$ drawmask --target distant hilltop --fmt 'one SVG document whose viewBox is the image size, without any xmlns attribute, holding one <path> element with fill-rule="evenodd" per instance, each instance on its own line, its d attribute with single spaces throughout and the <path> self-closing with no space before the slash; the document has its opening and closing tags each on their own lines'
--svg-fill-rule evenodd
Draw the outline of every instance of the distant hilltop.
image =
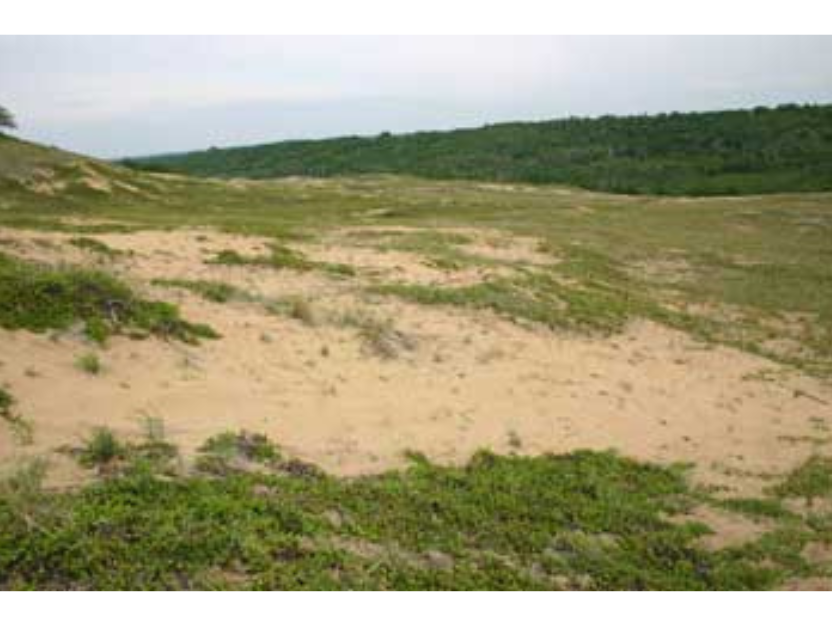
<svg viewBox="0 0 832 624">
<path fill-rule="evenodd" d="M 550 121 L 501 123 L 472 129 L 394 135 L 386 132 L 376 136 L 295 141 L 130 159 L 123 163 L 138 168 L 203 176 L 252 178 L 259 179 L 292 176 L 324 177 L 374 173 L 404 174 L 439 179 L 472 179 L 485 181 L 568 184 L 598 191 L 679 195 L 713 195 L 832 190 L 832 105 L 788 105 L 772 108 L 760 107 L 744 110 L 591 118 L 570 118 Z"/>
</svg>

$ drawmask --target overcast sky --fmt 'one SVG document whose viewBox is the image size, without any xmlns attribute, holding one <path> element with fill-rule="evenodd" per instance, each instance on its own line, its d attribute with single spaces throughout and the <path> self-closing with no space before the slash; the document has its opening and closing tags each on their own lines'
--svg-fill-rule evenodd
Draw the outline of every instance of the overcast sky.
<svg viewBox="0 0 832 624">
<path fill-rule="evenodd" d="M 718 109 L 793 102 L 832 103 L 832 37 L 178 37 L 0 37 L 0 102 L 17 115 L 20 136 L 104 157 L 157 153 L 290 139 L 473 126 L 500 121 L 546 119 L 568 116 Z"/>
</svg>

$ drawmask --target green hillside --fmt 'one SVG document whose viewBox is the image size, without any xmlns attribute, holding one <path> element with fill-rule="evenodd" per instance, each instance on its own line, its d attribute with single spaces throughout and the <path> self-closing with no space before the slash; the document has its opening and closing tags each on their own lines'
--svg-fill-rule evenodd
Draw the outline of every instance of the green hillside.
<svg viewBox="0 0 832 624">
<path fill-rule="evenodd" d="M 64 209 L 75 204 L 82 206 L 98 200 L 110 201 L 114 199 L 140 197 L 143 191 L 158 188 L 158 183 L 149 181 L 148 177 L 126 168 L 85 156 L 22 140 L 0 133 L 0 206 L 16 206 L 18 202 L 36 205 L 40 208 L 59 206 Z"/>
<path fill-rule="evenodd" d="M 776 108 L 759 107 L 749 110 L 586 119 L 574 118 L 532 123 L 504 123 L 474 129 L 394 135 L 384 133 L 375 137 L 348 137 L 314 141 L 296 141 L 141 158 L 127 161 L 131 166 L 205 176 L 254 178 L 259 179 L 288 176 L 324 177 L 369 173 L 406 174 L 438 179 L 468 179 L 489 181 L 566 184 L 607 192 L 684 195 L 752 194 L 788 191 L 832 191 L 832 105 L 814 106 L 783 105 Z"/>
</svg>

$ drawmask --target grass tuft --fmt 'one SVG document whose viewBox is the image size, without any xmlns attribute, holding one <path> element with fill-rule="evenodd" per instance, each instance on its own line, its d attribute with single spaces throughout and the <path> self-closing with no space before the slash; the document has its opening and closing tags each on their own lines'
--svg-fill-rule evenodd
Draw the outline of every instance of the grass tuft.
<svg viewBox="0 0 832 624">
<path fill-rule="evenodd" d="M 79 463 L 83 466 L 89 468 L 106 468 L 118 460 L 124 460 L 127 454 L 127 450 L 124 444 L 120 442 L 113 431 L 105 426 L 94 429 L 90 437 L 85 440 L 78 454 Z"/>
</svg>

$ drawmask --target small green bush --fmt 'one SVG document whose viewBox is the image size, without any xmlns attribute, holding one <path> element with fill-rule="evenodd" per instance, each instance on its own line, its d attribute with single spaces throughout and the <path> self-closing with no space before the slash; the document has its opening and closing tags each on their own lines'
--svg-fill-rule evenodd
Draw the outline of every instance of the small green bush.
<svg viewBox="0 0 832 624">
<path fill-rule="evenodd" d="M 98 375 L 103 371 L 103 366 L 98 356 L 94 353 L 86 353 L 76 359 L 76 366 L 81 370 L 91 375 Z"/>
<path fill-rule="evenodd" d="M 11 408 L 14 402 L 14 400 L 10 393 L 4 389 L 0 387 L 0 417 L 5 417 L 9 415 L 11 411 Z"/>
<path fill-rule="evenodd" d="M 104 427 L 99 427 L 94 430 L 92 434 L 84 443 L 79 453 L 78 459 L 82 466 L 90 468 L 95 467 L 105 467 L 115 461 L 126 458 L 126 448 L 118 439 L 111 429 Z"/>
</svg>

